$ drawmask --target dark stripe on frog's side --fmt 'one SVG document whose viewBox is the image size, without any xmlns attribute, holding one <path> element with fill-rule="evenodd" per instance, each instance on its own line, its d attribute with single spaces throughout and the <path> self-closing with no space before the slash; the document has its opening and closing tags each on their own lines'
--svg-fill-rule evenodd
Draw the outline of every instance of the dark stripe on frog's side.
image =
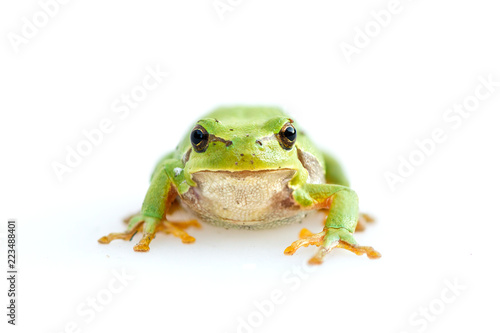
<svg viewBox="0 0 500 333">
<path fill-rule="evenodd" d="M 216 136 L 212 134 L 209 134 L 209 143 L 216 142 L 221 142 L 223 143 L 228 147 L 234 143 L 230 140 L 226 140 L 220 137 Z"/>
<path fill-rule="evenodd" d="M 230 146 L 234 143 L 230 140 L 226 140 L 217 136 L 210 134 L 209 137 L 209 144 L 211 143 L 220 142 L 224 143 L 228 148 Z M 182 159 L 183 164 L 186 164 L 189 160 L 190 156 L 192 152 L 192 148 L 191 146 L 183 156 Z"/>
<path fill-rule="evenodd" d="M 183 155 L 182 160 L 182 161 L 184 165 L 189 161 L 190 155 L 192 151 L 192 147 L 190 147 L 187 152 Z"/>
</svg>

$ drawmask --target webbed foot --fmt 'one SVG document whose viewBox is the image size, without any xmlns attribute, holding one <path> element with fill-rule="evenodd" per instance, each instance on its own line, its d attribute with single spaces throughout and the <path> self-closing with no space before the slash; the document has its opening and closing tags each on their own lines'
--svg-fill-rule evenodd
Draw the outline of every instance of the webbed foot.
<svg viewBox="0 0 500 333">
<path fill-rule="evenodd" d="M 293 255 L 301 246 L 306 247 L 310 245 L 317 245 L 319 248 L 315 255 L 309 260 L 309 264 L 320 264 L 323 262 L 323 258 L 335 248 L 344 248 L 358 255 L 367 254 L 368 258 L 372 259 L 376 259 L 381 257 L 380 253 L 376 251 L 371 247 L 367 246 L 359 246 L 350 232 L 342 228 L 328 228 L 326 226 L 322 232 L 315 234 L 306 229 L 302 229 L 299 235 L 300 239 L 294 242 L 283 251 L 287 255 Z"/>
<path fill-rule="evenodd" d="M 167 234 L 171 234 L 178 238 L 180 238 L 183 243 L 193 243 L 196 239 L 183 230 L 192 227 L 201 228 L 200 224 L 195 220 L 192 220 L 184 222 L 172 222 L 142 215 L 143 214 L 136 214 L 125 219 L 125 222 L 128 223 L 128 227 L 126 231 L 122 233 L 112 233 L 99 239 L 98 242 L 102 244 L 107 244 L 116 239 L 131 240 L 138 231 L 143 231 L 143 238 L 134 247 L 134 251 L 139 252 L 146 252 L 150 250 L 149 245 L 155 237 L 157 232 L 164 232 Z"/>
</svg>

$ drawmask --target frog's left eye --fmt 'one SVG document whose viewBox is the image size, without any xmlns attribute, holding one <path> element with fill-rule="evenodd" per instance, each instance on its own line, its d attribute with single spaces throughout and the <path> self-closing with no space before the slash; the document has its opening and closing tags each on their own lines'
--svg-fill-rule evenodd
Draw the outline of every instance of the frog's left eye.
<svg viewBox="0 0 500 333">
<path fill-rule="evenodd" d="M 205 128 L 199 125 L 197 125 L 192 131 L 190 137 L 192 145 L 195 151 L 199 153 L 206 151 L 207 147 L 208 147 L 209 135 Z"/>
<path fill-rule="evenodd" d="M 292 149 L 293 146 L 296 140 L 297 134 L 296 129 L 289 123 L 288 123 L 283 126 L 278 135 L 278 138 L 281 145 L 284 149 L 288 150 Z"/>
</svg>

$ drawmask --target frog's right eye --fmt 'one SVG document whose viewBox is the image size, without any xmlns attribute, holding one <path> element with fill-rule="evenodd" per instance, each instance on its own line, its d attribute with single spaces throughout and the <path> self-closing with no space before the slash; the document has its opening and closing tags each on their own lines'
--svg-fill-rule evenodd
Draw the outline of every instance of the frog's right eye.
<svg viewBox="0 0 500 333">
<path fill-rule="evenodd" d="M 192 131 L 190 136 L 191 142 L 192 145 L 194 150 L 199 153 L 206 151 L 207 147 L 208 147 L 209 135 L 205 128 L 199 125 L 197 125 Z"/>
</svg>

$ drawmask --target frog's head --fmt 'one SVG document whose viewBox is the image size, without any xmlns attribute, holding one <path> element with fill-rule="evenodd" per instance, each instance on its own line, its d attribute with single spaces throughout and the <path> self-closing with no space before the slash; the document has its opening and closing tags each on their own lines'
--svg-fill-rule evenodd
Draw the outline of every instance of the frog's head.
<svg viewBox="0 0 500 333">
<path fill-rule="evenodd" d="M 185 164 L 185 173 L 187 181 L 194 185 L 191 175 L 203 172 L 259 172 L 283 170 L 289 170 L 295 182 L 306 181 L 307 173 L 300 160 L 297 146 L 300 145 L 300 135 L 296 123 L 278 108 L 246 107 L 238 107 L 236 108 L 220 108 L 197 122 L 183 142 L 184 150 L 183 160 Z"/>
</svg>

